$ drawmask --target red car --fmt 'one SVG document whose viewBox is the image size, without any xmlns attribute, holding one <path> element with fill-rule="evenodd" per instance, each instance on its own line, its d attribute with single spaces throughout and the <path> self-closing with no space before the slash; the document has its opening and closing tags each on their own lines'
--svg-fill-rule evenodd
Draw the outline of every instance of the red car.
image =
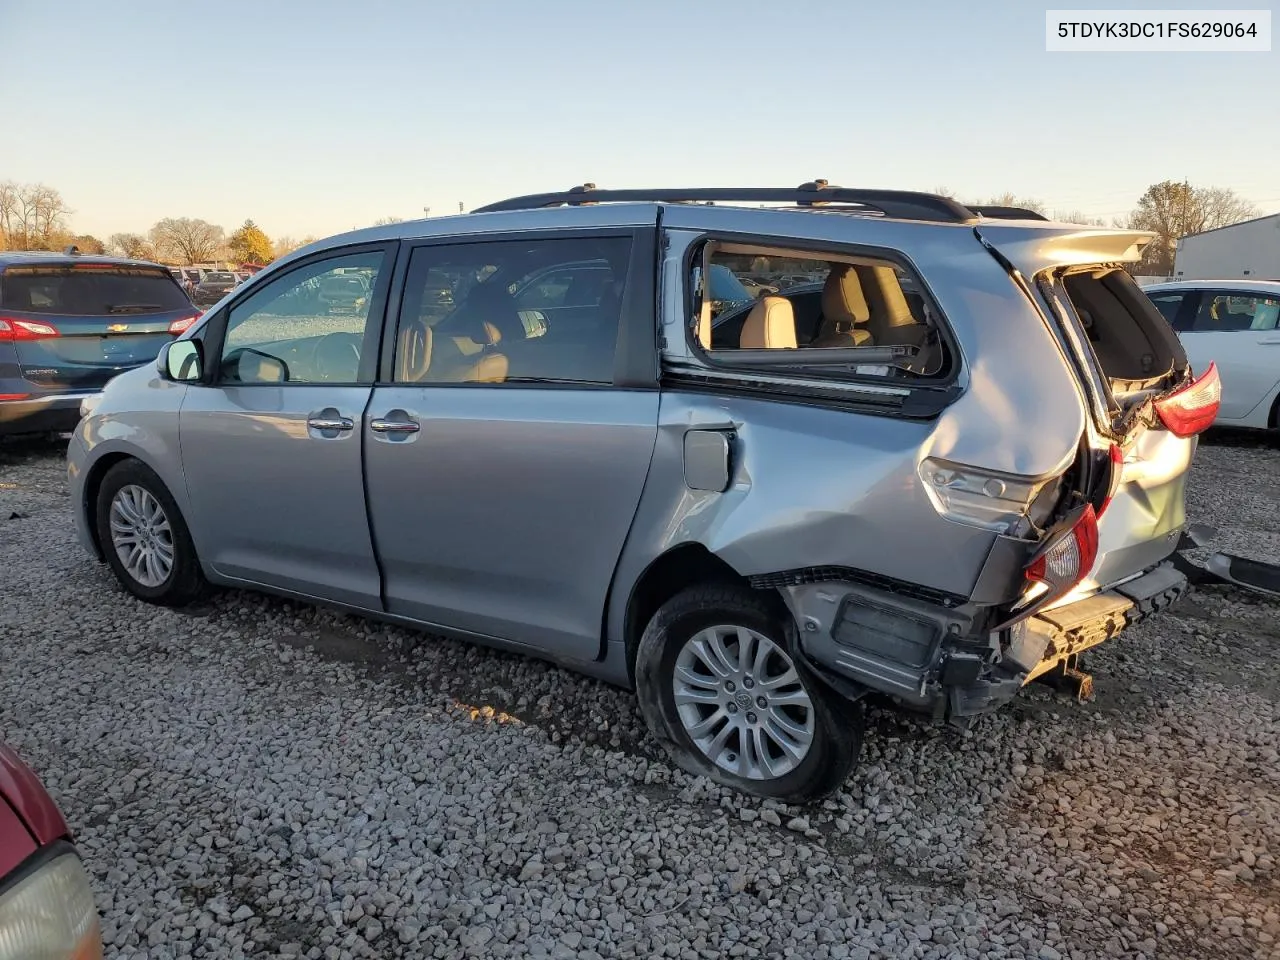
<svg viewBox="0 0 1280 960">
<path fill-rule="evenodd" d="M 31 770 L 7 747 L 0 743 L 0 960 L 20 960 L 36 957 L 52 960 L 98 960 L 104 955 L 98 919 L 89 877 L 72 843 L 70 831 L 58 807 Z"/>
</svg>

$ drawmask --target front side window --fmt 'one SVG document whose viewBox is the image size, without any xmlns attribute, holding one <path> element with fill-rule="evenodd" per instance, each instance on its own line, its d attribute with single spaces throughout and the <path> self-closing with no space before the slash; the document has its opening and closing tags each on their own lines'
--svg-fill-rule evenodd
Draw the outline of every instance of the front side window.
<svg viewBox="0 0 1280 960">
<path fill-rule="evenodd" d="M 1280 297 L 1263 297 L 1247 294 L 1206 292 L 1202 295 L 1200 307 L 1195 318 L 1192 329 L 1199 332 L 1258 331 L 1273 330 L 1277 328 L 1277 317 L 1280 312 Z"/>
<path fill-rule="evenodd" d="M 612 382 L 624 282 L 632 243 L 626 237 L 490 242 L 419 247 L 411 254 L 398 332 L 395 377 L 397 382 L 446 383 L 540 383 L 607 384 Z"/>
<path fill-rule="evenodd" d="M 1182 293 L 1154 294 L 1151 299 L 1161 314 L 1168 323 L 1176 328 L 1176 322 L 1180 308 L 1186 295 Z"/>
<path fill-rule="evenodd" d="M 754 361 L 770 359 L 758 351 L 777 351 L 777 361 L 800 364 L 819 373 L 822 364 L 839 362 L 854 373 L 899 379 L 944 374 L 948 357 L 939 330 L 940 321 L 909 273 L 897 264 L 876 258 L 834 253 L 828 256 L 744 244 L 712 242 L 706 256 L 697 258 L 691 276 L 694 339 L 713 359 L 733 363 L 736 354 L 752 353 Z"/>
<path fill-rule="evenodd" d="M 231 308 L 219 368 L 223 383 L 358 383 L 360 362 L 370 318 L 372 292 L 384 259 L 383 253 L 376 251 L 334 257 L 302 265 L 267 283 Z"/>
</svg>

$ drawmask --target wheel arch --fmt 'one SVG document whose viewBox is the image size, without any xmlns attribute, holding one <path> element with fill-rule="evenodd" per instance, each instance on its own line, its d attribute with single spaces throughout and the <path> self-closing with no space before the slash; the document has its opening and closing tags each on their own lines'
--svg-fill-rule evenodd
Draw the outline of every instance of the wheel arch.
<svg viewBox="0 0 1280 960">
<path fill-rule="evenodd" d="M 650 562 L 631 589 L 624 614 L 624 633 L 628 681 L 634 686 L 636 658 L 641 638 L 649 622 L 660 607 L 683 590 L 694 586 L 715 583 L 734 584 L 750 588 L 749 582 L 728 563 L 697 542 L 686 542 L 669 549 Z M 755 591 L 780 614 L 787 614 L 780 594 L 772 590 Z"/>
<path fill-rule="evenodd" d="M 112 468 L 121 463 L 132 460 L 142 465 L 156 475 L 178 504 L 183 509 L 182 490 L 175 491 L 159 470 L 143 456 L 132 450 L 113 450 L 102 454 L 88 468 L 83 486 L 83 509 L 91 544 L 97 559 L 101 561 L 106 559 L 98 531 L 98 497 L 103 481 Z"/>
</svg>

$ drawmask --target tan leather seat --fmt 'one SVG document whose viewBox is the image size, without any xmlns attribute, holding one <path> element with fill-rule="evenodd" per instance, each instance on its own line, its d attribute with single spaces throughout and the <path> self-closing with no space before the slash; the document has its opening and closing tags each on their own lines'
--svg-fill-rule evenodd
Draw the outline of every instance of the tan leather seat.
<svg viewBox="0 0 1280 960">
<path fill-rule="evenodd" d="M 468 354 L 460 348 L 455 337 L 435 338 L 432 329 L 420 320 L 409 322 L 402 333 L 398 363 L 398 381 L 403 382 L 426 382 L 449 383 L 478 382 L 503 382 L 508 374 L 509 364 L 506 355 L 490 352 Z"/>
<path fill-rule="evenodd" d="M 870 309 L 855 267 L 849 264 L 833 264 L 823 288 L 821 299 L 823 317 L 818 334 L 809 346 L 814 347 L 843 348 L 870 345 L 873 341 L 872 333 L 866 328 L 870 317 Z"/>
<path fill-rule="evenodd" d="M 795 316 L 791 302 L 785 298 L 777 296 L 766 296 L 759 299 L 748 314 L 741 332 L 739 345 L 741 349 L 765 349 L 786 348 L 793 349 L 797 347 Z"/>
<path fill-rule="evenodd" d="M 924 344 L 928 331 L 928 326 L 917 321 L 911 310 L 894 268 L 887 266 L 878 267 L 860 266 L 856 268 L 870 311 L 868 329 L 873 343 L 883 346 L 920 346 Z"/>
</svg>

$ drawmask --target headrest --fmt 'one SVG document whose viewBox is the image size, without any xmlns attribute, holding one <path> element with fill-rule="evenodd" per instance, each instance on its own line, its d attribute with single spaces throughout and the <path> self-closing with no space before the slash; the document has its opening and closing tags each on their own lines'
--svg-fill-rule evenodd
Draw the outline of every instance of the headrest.
<svg viewBox="0 0 1280 960">
<path fill-rule="evenodd" d="M 864 324 L 870 319 L 870 310 L 858 276 L 852 264 L 833 264 L 822 291 L 821 303 L 825 329 L 833 324 L 848 325 Z"/>
<path fill-rule="evenodd" d="M 881 325 L 885 327 L 895 327 L 912 325 L 917 322 L 911 311 L 895 269 L 889 266 L 861 266 L 856 268 L 867 301 L 871 308 L 872 315 L 879 317 Z"/>
<path fill-rule="evenodd" d="M 781 296 L 765 296 L 760 298 L 752 308 L 743 326 L 740 338 L 740 349 L 797 348 L 797 342 L 794 310 L 790 301 Z"/>
<path fill-rule="evenodd" d="M 424 380 L 430 368 L 433 350 L 433 333 L 431 327 L 421 320 L 412 320 L 405 326 L 400 353 L 400 381 L 405 382 L 416 382 Z"/>
</svg>

